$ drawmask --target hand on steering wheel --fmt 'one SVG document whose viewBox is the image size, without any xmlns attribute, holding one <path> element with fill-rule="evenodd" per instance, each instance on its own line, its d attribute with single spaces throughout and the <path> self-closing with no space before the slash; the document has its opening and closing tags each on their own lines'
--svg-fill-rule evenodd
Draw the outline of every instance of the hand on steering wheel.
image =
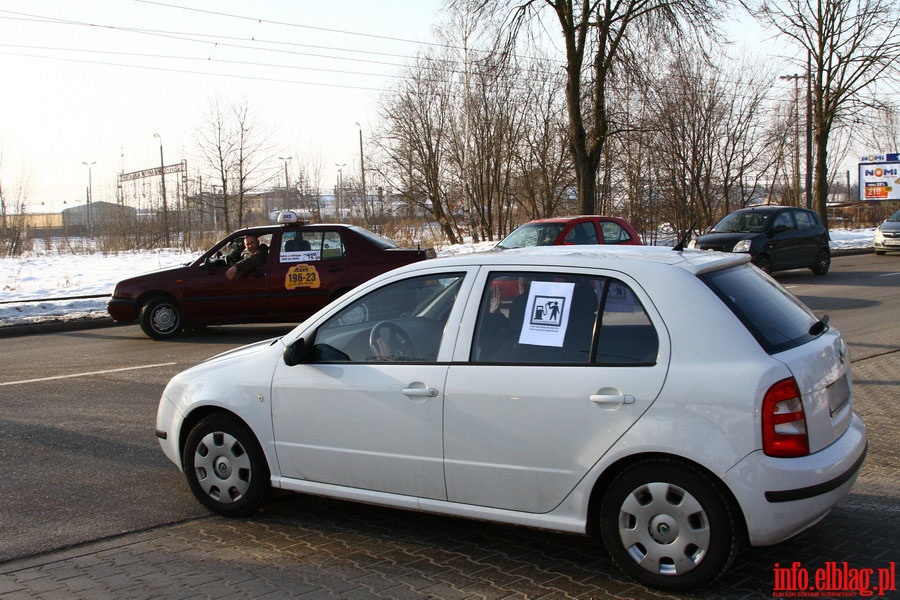
<svg viewBox="0 0 900 600">
<path fill-rule="evenodd" d="M 414 343 L 408 334 L 396 324 L 387 321 L 383 321 L 376 324 L 370 332 L 369 341 L 370 348 L 377 360 L 387 361 L 414 360 L 418 358 L 419 353 Z"/>
</svg>

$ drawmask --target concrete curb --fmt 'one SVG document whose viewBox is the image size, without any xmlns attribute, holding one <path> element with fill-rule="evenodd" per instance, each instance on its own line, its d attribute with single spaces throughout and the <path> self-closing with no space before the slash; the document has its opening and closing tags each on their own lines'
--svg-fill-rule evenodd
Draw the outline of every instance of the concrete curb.
<svg viewBox="0 0 900 600">
<path fill-rule="evenodd" d="M 870 254 L 874 253 L 874 247 L 868 247 L 866 248 L 855 248 L 837 249 L 831 250 L 832 256 L 846 256 L 853 255 Z"/>
<path fill-rule="evenodd" d="M 65 320 L 58 320 L 42 322 L 0 326 L 0 338 L 20 336 L 43 333 L 55 333 L 60 332 L 93 329 L 113 326 L 118 324 L 109 317 L 100 317 L 98 318 L 88 318 Z"/>
</svg>

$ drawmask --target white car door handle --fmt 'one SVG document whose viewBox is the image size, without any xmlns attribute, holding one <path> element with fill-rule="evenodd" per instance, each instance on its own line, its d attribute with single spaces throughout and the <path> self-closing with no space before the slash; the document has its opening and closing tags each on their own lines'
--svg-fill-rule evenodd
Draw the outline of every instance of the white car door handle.
<svg viewBox="0 0 900 600">
<path fill-rule="evenodd" d="M 603 405 L 622 404 L 631 404 L 635 402 L 635 397 L 631 395 L 621 394 L 594 394 L 590 396 L 590 400 L 595 403 Z"/>
<path fill-rule="evenodd" d="M 438 396 L 438 390 L 434 388 L 406 388 L 402 390 L 403 394 L 410 397 L 426 397 L 430 398 Z"/>
</svg>

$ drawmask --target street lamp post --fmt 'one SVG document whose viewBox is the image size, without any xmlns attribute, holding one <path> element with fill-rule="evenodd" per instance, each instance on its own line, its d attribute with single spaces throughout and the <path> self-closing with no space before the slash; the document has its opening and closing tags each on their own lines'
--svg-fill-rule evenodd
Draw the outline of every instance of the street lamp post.
<svg viewBox="0 0 900 600">
<path fill-rule="evenodd" d="M 165 171 L 165 167 L 162 140 L 160 134 L 154 132 L 154 137 L 159 139 L 160 159 L 161 165 L 160 169 L 161 181 L 162 207 L 163 211 L 163 225 L 166 247 L 170 247 L 170 236 L 168 218 L 167 198 L 166 194 Z"/>
<path fill-rule="evenodd" d="M 289 188 L 288 169 L 287 163 L 293 158 L 291 157 L 278 157 L 283 163 L 284 167 L 285 189 L 285 204 L 284 209 L 290 209 L 289 202 L 288 192 Z"/>
<path fill-rule="evenodd" d="M 97 161 L 85 162 L 84 160 L 82 164 L 88 166 L 89 180 L 87 199 L 87 212 L 88 230 L 89 236 L 93 237 L 92 220 L 92 167 Z"/>
<path fill-rule="evenodd" d="M 342 181 L 342 169 L 347 165 L 344 163 L 340 163 L 342 164 L 335 163 L 335 166 L 338 167 L 338 188 L 336 198 L 337 209 L 338 217 L 340 217 L 341 210 L 343 206 L 342 190 L 343 186 Z"/>
<path fill-rule="evenodd" d="M 799 88 L 799 79 L 807 79 L 807 75 L 794 74 L 781 76 L 778 79 L 787 80 L 793 80 L 794 84 L 794 146 L 794 192 L 793 205 L 797 206 L 801 206 L 800 161 L 800 131 Z M 807 170 L 809 170 L 809 145 L 807 145 Z"/>
<path fill-rule="evenodd" d="M 364 158 L 363 145 L 363 133 L 360 124 L 356 123 L 359 130 L 359 141 L 360 163 L 361 182 L 362 190 L 363 218 L 368 226 L 368 201 L 366 189 L 366 182 Z"/>
</svg>

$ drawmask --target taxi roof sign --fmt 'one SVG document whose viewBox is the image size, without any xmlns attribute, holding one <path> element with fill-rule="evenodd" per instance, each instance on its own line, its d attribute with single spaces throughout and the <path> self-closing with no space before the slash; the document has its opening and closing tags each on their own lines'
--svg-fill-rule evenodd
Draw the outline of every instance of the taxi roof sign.
<svg viewBox="0 0 900 600">
<path fill-rule="evenodd" d="M 295 210 L 281 210 L 278 215 L 276 221 L 281 224 L 298 224 L 303 225 L 308 224 L 309 221 L 300 217 Z"/>
</svg>

